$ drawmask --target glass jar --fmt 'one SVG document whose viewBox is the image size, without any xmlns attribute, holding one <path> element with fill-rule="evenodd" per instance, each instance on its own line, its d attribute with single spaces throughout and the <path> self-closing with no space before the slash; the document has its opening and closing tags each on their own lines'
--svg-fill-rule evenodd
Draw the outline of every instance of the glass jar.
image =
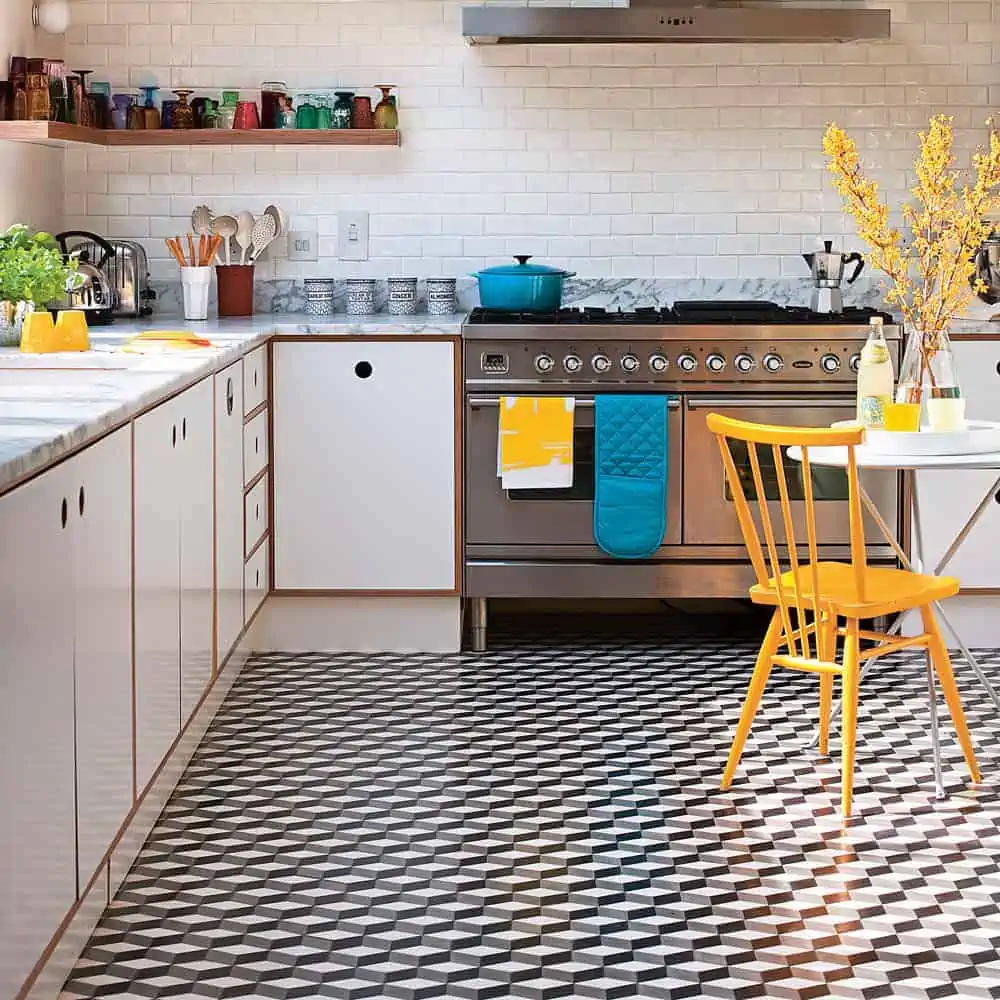
<svg viewBox="0 0 1000 1000">
<path fill-rule="evenodd" d="M 298 103 L 296 111 L 296 128 L 302 130 L 313 130 L 317 128 L 318 114 L 315 94 L 302 94 L 298 99 Z"/>
<path fill-rule="evenodd" d="M 964 406 L 954 351 L 946 328 L 933 333 L 907 328 L 904 354 L 897 383 L 896 401 L 902 403 L 920 404 L 922 413 L 922 423 L 932 430 L 952 430 L 955 423 L 964 423 Z M 962 409 L 961 419 L 956 420 L 955 413 Z"/>
<path fill-rule="evenodd" d="M 377 85 L 378 89 L 382 91 L 382 98 L 374 110 L 374 124 L 376 129 L 393 130 L 398 128 L 398 112 L 395 99 L 391 94 L 394 85 Z"/>
<path fill-rule="evenodd" d="M 335 129 L 350 129 L 352 116 L 354 92 L 340 91 L 335 92 L 337 98 L 332 111 L 332 127 Z"/>
<path fill-rule="evenodd" d="M 332 126 L 332 111 L 331 102 L 328 95 L 319 95 L 317 98 L 317 129 L 322 130 L 329 130 Z"/>
<path fill-rule="evenodd" d="M 282 127 L 281 115 L 282 111 L 282 99 L 287 95 L 288 89 L 286 83 L 272 81 L 263 83 L 261 87 L 261 127 L 265 129 L 276 129 Z"/>
<path fill-rule="evenodd" d="M 281 125 L 282 129 L 290 129 L 294 130 L 297 127 L 296 122 L 296 113 L 293 106 L 292 98 L 288 95 L 280 99 L 281 113 Z"/>
<path fill-rule="evenodd" d="M 219 108 L 216 120 L 216 128 L 223 129 L 232 130 L 234 126 L 236 111 L 236 104 L 223 103 Z"/>
</svg>

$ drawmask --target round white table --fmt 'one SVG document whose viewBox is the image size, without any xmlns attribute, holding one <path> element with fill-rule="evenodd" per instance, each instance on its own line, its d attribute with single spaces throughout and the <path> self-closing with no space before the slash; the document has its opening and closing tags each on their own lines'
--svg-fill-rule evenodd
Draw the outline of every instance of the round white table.
<svg viewBox="0 0 1000 1000">
<path fill-rule="evenodd" d="M 924 553 L 916 472 L 948 469 L 1000 471 L 1000 452 L 962 455 L 897 456 L 876 452 L 862 445 L 854 449 L 858 469 L 873 469 L 903 472 L 910 502 L 913 549 L 913 556 L 908 556 L 895 537 L 891 528 L 861 485 L 861 502 L 874 520 L 904 568 L 916 572 L 924 572 Z M 942 573 L 966 540 L 972 529 L 992 503 L 1000 490 L 1000 474 L 996 479 L 937 563 L 930 571 L 934 576 Z M 939 619 L 954 639 L 964 659 L 968 662 L 996 707 L 1000 710 L 1000 697 L 986 676 L 981 665 L 948 619 L 940 603 L 934 603 L 934 609 Z M 928 659 L 927 670 L 930 701 L 931 731 L 937 798 L 944 798 L 937 714 L 937 700 L 933 670 Z M 843 447 L 809 447 L 809 460 L 812 465 L 845 468 L 847 464 L 847 449 Z M 801 461 L 801 448 L 792 446 L 786 452 L 792 460 Z M 887 633 L 890 637 L 902 629 L 903 619 L 901 615 Z M 865 662 L 861 675 L 862 679 L 874 660 Z M 834 718 L 840 711 L 839 705 L 833 713 Z"/>
</svg>

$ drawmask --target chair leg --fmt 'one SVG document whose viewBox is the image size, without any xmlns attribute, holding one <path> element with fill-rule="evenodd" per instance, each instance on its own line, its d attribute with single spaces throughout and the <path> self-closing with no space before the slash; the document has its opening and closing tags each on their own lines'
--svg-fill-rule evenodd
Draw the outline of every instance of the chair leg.
<svg viewBox="0 0 1000 1000">
<path fill-rule="evenodd" d="M 859 625 L 857 619 L 850 619 L 847 625 L 847 634 L 845 639 L 842 675 L 843 699 L 843 719 L 841 728 L 842 742 L 842 813 L 844 817 L 850 817 L 852 808 L 859 685 Z"/>
<path fill-rule="evenodd" d="M 960 697 L 954 677 L 948 652 L 931 606 L 923 606 L 921 610 L 923 628 L 928 637 L 928 649 L 944 695 L 955 730 L 973 781 L 977 783 L 981 781 L 981 775 L 976 759 Z"/>
<path fill-rule="evenodd" d="M 741 757 L 752 722 L 759 706 L 764 689 L 772 667 L 772 658 L 779 646 L 782 634 L 781 613 L 776 610 L 769 625 L 759 652 L 739 720 L 720 787 L 723 791 L 730 786 L 737 766 Z"/>
<path fill-rule="evenodd" d="M 820 754 L 824 756 L 828 755 L 829 749 L 829 741 L 830 719 L 833 701 L 833 674 L 821 673 L 819 677 L 820 687 L 819 710 L 819 736 L 818 749 Z"/>
</svg>

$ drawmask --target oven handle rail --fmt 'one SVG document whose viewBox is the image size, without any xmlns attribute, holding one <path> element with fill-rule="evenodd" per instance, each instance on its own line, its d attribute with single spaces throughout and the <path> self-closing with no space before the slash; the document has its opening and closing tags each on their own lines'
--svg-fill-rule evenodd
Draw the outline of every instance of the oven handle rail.
<svg viewBox="0 0 1000 1000">
<path fill-rule="evenodd" d="M 474 409 L 494 407 L 499 407 L 501 396 L 477 396 L 475 397 L 468 397 L 467 402 L 470 407 Z M 575 399 L 575 406 L 582 409 L 594 408 L 595 402 L 592 397 L 583 397 L 566 394 Z M 668 403 L 668 409 L 675 410 L 680 408 L 680 401 L 672 398 Z"/>
<path fill-rule="evenodd" d="M 716 407 L 737 408 L 818 408 L 829 408 L 831 404 L 837 404 L 848 399 L 846 393 L 840 396 L 828 397 L 782 397 L 760 396 L 719 396 L 695 398 L 688 397 L 688 409 L 711 409 Z"/>
</svg>

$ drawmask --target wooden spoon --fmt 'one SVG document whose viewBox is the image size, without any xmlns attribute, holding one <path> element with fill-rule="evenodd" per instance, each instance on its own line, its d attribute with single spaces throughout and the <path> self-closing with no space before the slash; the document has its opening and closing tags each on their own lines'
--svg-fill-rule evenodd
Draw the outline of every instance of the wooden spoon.
<svg viewBox="0 0 1000 1000">
<path fill-rule="evenodd" d="M 235 237 L 238 230 L 238 225 L 236 219 L 231 216 L 225 215 L 215 217 L 212 221 L 212 232 L 223 239 L 225 250 L 225 258 L 227 266 L 231 265 L 231 239 Z"/>
</svg>

